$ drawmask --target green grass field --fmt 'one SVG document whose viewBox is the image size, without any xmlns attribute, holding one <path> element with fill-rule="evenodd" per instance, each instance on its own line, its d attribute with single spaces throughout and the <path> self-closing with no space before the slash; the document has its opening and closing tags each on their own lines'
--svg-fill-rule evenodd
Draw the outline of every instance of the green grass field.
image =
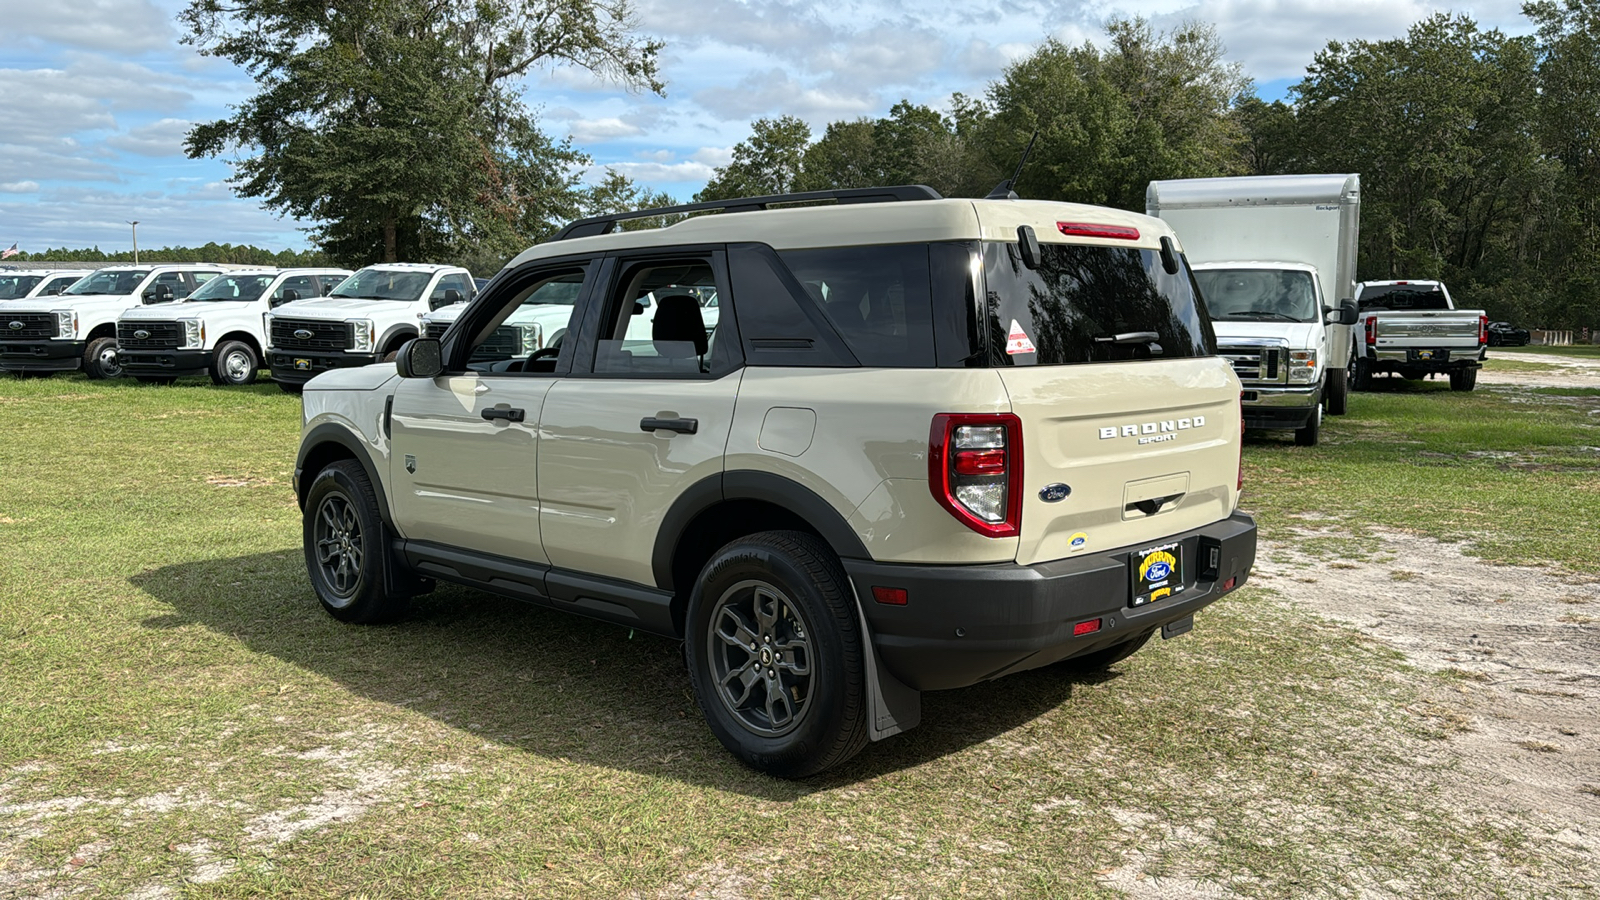
<svg viewBox="0 0 1600 900">
<path fill-rule="evenodd" d="M 843 769 L 803 783 L 767 779 L 736 764 L 702 724 L 675 643 L 453 587 L 420 599 L 406 621 L 377 629 L 341 625 L 319 611 L 303 574 L 299 513 L 289 487 L 300 401 L 268 385 L 229 391 L 192 379 L 168 389 L 60 378 L 0 381 L 0 667 L 0 896 L 888 897 L 997 896 L 1114 897 L 1136 875 L 1252 896 L 1570 896 L 1592 876 L 1592 861 L 1551 849 L 1524 821 L 1446 797 L 1451 684 L 1408 668 L 1385 646 L 1307 616 L 1265 589 L 1249 587 L 1201 615 L 1192 636 L 1153 645 L 1099 678 L 1038 671 L 960 691 L 926 695 L 920 728 L 870 747 Z M 1322 549 L 1358 555 L 1375 525 L 1462 540 L 1484 558 L 1548 561 L 1600 574 L 1596 520 L 1571 521 L 1574 496 L 1594 506 L 1597 396 L 1567 392 L 1453 394 L 1428 387 L 1354 396 L 1351 416 L 1327 420 L 1320 448 L 1254 436 L 1246 448 L 1247 501 L 1270 538 L 1311 512 L 1341 531 Z"/>
</svg>

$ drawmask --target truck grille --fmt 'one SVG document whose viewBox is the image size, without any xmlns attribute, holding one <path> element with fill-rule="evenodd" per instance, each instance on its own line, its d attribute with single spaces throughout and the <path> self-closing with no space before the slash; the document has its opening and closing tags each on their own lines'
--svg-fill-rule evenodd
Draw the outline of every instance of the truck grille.
<svg viewBox="0 0 1600 900">
<path fill-rule="evenodd" d="M 1286 351 L 1278 347 L 1246 346 L 1219 347 L 1219 355 L 1228 360 L 1242 383 L 1282 383 L 1287 381 Z"/>
<path fill-rule="evenodd" d="M 0 316 L 0 339 L 21 339 L 32 340 L 52 338 L 56 336 L 56 317 L 49 313 L 14 313 Z M 17 328 L 16 323 L 22 323 Z"/>
<path fill-rule="evenodd" d="M 350 348 L 354 342 L 350 323 L 319 320 L 284 319 L 275 317 L 271 321 L 271 344 L 275 349 L 292 350 L 345 350 Z"/>
<path fill-rule="evenodd" d="M 183 343 L 183 328 L 176 322 L 153 322 L 119 322 L 117 326 L 117 341 L 119 349 L 151 350 L 176 349 Z"/>
<path fill-rule="evenodd" d="M 501 325 L 488 338 L 474 349 L 471 357 L 471 361 L 502 360 L 522 356 L 518 332 L 515 326 Z M 452 323 L 429 322 L 426 327 L 426 338 L 441 339 Z"/>
<path fill-rule="evenodd" d="M 450 323 L 430 322 L 426 326 L 426 330 L 425 337 L 432 339 L 441 339 L 449 327 Z"/>
</svg>

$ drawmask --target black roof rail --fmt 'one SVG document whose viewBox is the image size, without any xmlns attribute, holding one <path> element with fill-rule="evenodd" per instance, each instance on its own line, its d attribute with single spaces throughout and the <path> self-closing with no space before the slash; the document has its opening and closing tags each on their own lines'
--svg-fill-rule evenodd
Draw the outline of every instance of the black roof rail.
<svg viewBox="0 0 1600 900">
<path fill-rule="evenodd" d="M 869 203 L 944 199 L 937 191 L 925 185 L 900 185 L 896 186 L 815 191 L 714 201 L 640 210 L 581 219 L 568 224 L 549 240 L 553 241 L 611 233 L 619 222 L 626 220 L 716 210 L 729 213 L 765 210 L 774 205 L 833 200 L 838 204 Z"/>
</svg>

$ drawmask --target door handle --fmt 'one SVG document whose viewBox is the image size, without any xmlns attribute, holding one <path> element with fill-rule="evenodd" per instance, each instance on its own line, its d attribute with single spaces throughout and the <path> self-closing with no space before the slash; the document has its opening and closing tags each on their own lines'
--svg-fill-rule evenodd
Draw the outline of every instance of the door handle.
<svg viewBox="0 0 1600 900">
<path fill-rule="evenodd" d="M 525 418 L 525 410 L 518 408 L 503 409 L 499 408 L 485 408 L 480 412 L 483 419 L 492 421 L 498 419 L 503 419 L 509 422 L 518 423 L 523 422 Z"/>
<path fill-rule="evenodd" d="M 640 430 L 648 432 L 663 430 L 686 434 L 696 434 L 698 427 L 698 420 L 693 418 L 667 418 L 645 417 L 640 421 Z"/>
</svg>

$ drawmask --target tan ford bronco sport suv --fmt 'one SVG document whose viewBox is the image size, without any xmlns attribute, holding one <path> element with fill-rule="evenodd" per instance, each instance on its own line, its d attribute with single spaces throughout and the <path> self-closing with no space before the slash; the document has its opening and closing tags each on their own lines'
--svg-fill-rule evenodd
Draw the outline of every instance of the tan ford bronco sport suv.
<svg viewBox="0 0 1600 900">
<path fill-rule="evenodd" d="M 511 261 L 441 338 L 410 341 L 392 363 L 328 372 L 307 383 L 296 479 L 309 577 L 325 610 L 345 622 L 376 622 L 400 615 L 407 599 L 442 579 L 682 640 L 690 678 L 712 732 L 748 765 L 785 778 L 815 774 L 920 721 L 920 692 L 955 688 L 1046 665 L 1067 672 L 1103 668 L 1133 653 L 1157 632 L 1172 638 L 1190 629 L 1194 612 L 1243 584 L 1254 561 L 1256 526 L 1236 509 L 1240 483 L 1240 385 L 1215 340 L 1182 251 L 1163 221 L 1127 212 L 1053 202 L 946 199 L 921 186 L 763 197 L 582 220 Z M 577 292 L 563 341 L 525 356 L 487 352 L 500 324 L 547 295 L 571 296 Z M 657 229 L 619 230 L 622 219 L 712 211 Z M 649 300 L 649 330 L 628 327 Z M 719 298 L 714 327 L 700 304 Z"/>
</svg>

